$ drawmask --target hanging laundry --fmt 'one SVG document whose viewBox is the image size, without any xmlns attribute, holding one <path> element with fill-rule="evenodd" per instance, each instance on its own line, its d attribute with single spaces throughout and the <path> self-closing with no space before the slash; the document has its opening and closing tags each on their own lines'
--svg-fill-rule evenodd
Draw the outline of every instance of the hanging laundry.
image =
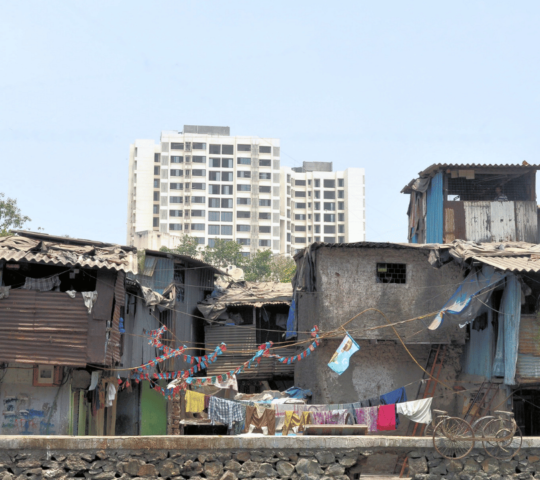
<svg viewBox="0 0 540 480">
<path fill-rule="evenodd" d="M 282 431 L 282 435 L 286 437 L 291 429 L 296 433 L 299 432 L 303 432 L 306 425 L 312 424 L 311 413 L 306 411 L 302 412 L 301 416 L 292 411 L 287 411 L 285 414 L 285 418 Z"/>
<path fill-rule="evenodd" d="M 373 432 L 377 431 L 378 407 L 374 407 L 356 408 L 355 411 L 356 423 L 360 425 L 366 425 L 369 432 Z"/>
<path fill-rule="evenodd" d="M 261 414 L 257 407 L 246 406 L 245 423 L 245 433 L 260 433 L 259 430 L 268 435 L 275 435 L 276 425 L 275 410 L 268 408 L 264 408 Z"/>
<path fill-rule="evenodd" d="M 389 405 L 382 405 L 378 407 L 377 428 L 378 431 L 388 431 L 396 429 L 396 404 L 391 404 Z"/>
<path fill-rule="evenodd" d="M 403 415 L 413 422 L 427 424 L 432 423 L 432 413 L 431 409 L 433 397 L 428 397 L 430 398 L 396 404 L 396 412 Z"/>
<path fill-rule="evenodd" d="M 303 412 L 308 410 L 308 407 L 317 407 L 312 405 L 298 404 L 272 404 L 272 406 L 275 410 L 276 420 L 276 430 L 280 431 L 283 427 L 287 410 L 295 413 L 299 416 L 301 416 Z"/>
<path fill-rule="evenodd" d="M 219 398 L 211 397 L 208 410 L 208 415 L 212 422 L 213 423 L 217 422 L 225 424 L 230 428 L 232 428 L 235 422 L 241 422 L 245 421 L 246 411 L 240 403 Z"/>
<path fill-rule="evenodd" d="M 404 387 L 400 387 L 400 388 L 380 396 L 380 401 L 381 405 L 397 404 L 407 402 L 407 397 L 406 392 Z M 399 424 L 399 417 L 396 413 L 396 426 L 400 425 Z"/>
<path fill-rule="evenodd" d="M 58 275 L 55 275 L 48 278 L 34 278 L 26 277 L 25 284 L 20 288 L 24 289 L 42 291 L 49 291 L 53 290 L 58 291 L 58 287 L 60 286 L 61 282 Z"/>
<path fill-rule="evenodd" d="M 186 403 L 186 412 L 193 413 L 199 413 L 203 411 L 205 407 L 205 395 L 200 393 L 194 392 L 190 390 L 187 390 L 185 395 Z"/>
<path fill-rule="evenodd" d="M 91 380 L 89 388 L 89 392 L 90 391 L 94 390 L 97 386 L 100 378 L 101 372 L 99 371 L 93 371 L 91 374 Z"/>
<path fill-rule="evenodd" d="M 208 395 L 204 395 L 204 408 L 205 410 L 208 409 L 211 397 Z"/>
<path fill-rule="evenodd" d="M 117 387 L 114 383 L 110 382 L 112 383 L 108 383 L 106 392 L 107 396 L 105 402 L 105 407 L 112 407 L 114 402 L 115 396 L 116 398 Z"/>
<path fill-rule="evenodd" d="M 85 305 L 88 309 L 88 313 L 91 314 L 92 308 L 97 299 L 98 295 L 98 291 L 92 291 L 88 292 L 81 292 Z"/>
<path fill-rule="evenodd" d="M 359 346 L 351 336 L 347 333 L 337 350 L 332 357 L 328 365 L 331 369 L 340 375 L 349 367 L 349 361 L 351 356 L 355 353 L 360 350 Z"/>
<path fill-rule="evenodd" d="M 226 389 L 231 388 L 236 391 L 238 392 L 238 385 L 236 375 L 230 375 L 232 376 L 226 378 L 223 382 L 219 382 L 215 383 L 215 386 L 222 389 Z"/>
<path fill-rule="evenodd" d="M 368 399 L 368 402 L 369 406 L 377 406 L 381 405 L 380 398 L 381 397 L 375 397 Z"/>
<path fill-rule="evenodd" d="M 346 409 L 341 410 L 335 410 L 323 412 L 312 412 L 313 424 L 320 425 L 343 425 L 347 424 L 348 419 L 350 415 Z"/>
<path fill-rule="evenodd" d="M 350 414 L 348 418 L 347 424 L 353 425 L 355 416 L 354 407 L 352 403 L 347 403 L 349 404 L 332 404 L 328 406 L 330 411 L 331 410 L 346 410 Z M 358 405 L 357 408 L 360 408 L 360 405 Z"/>
</svg>

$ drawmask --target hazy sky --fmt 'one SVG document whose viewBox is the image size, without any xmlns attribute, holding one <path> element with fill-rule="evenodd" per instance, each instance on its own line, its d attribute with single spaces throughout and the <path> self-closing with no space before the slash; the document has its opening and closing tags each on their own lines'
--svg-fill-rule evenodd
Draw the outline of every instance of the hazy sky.
<svg viewBox="0 0 540 480">
<path fill-rule="evenodd" d="M 538 54 L 540 43 L 540 2 L 466 1 L 248 1 L 24 1 L 0 1 L 0 192 L 17 199 L 24 213 L 33 218 L 29 229 L 44 228 L 47 233 L 125 243 L 126 229 L 128 147 L 137 137 L 158 140 L 161 130 L 181 130 L 184 124 L 231 126 L 231 134 L 281 138 L 283 165 L 298 166 L 303 161 L 333 161 L 335 170 L 363 166 L 366 170 L 367 240 L 406 241 L 406 210 L 409 197 L 398 193 L 418 172 L 433 163 L 538 163 L 540 99 Z"/>
</svg>

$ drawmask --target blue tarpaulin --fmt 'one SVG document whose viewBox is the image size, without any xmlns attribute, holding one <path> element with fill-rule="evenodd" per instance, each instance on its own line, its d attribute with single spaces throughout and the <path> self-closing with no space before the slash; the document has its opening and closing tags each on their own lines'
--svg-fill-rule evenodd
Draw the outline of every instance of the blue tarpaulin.
<svg viewBox="0 0 540 480">
<path fill-rule="evenodd" d="M 296 308 L 296 304 L 294 296 L 290 306 L 287 322 L 287 330 L 285 338 L 288 339 L 292 337 L 297 337 Z"/>
</svg>

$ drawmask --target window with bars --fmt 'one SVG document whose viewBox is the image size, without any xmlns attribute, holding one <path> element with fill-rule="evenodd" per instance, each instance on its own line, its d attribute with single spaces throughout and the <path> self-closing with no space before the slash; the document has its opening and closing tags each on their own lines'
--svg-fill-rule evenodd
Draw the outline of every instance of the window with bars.
<svg viewBox="0 0 540 480">
<path fill-rule="evenodd" d="M 383 283 L 406 284 L 406 264 L 386 263 L 377 263 L 376 279 L 377 283 Z"/>
</svg>

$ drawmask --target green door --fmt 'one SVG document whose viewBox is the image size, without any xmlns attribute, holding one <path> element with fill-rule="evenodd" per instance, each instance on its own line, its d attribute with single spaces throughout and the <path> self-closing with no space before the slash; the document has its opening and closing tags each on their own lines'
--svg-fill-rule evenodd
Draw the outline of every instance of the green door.
<svg viewBox="0 0 540 480">
<path fill-rule="evenodd" d="M 150 389 L 150 383 L 147 381 L 141 381 L 141 410 L 141 422 L 140 435 L 167 435 L 167 400 L 162 394 Z M 165 386 L 166 382 L 164 381 L 159 385 Z"/>
</svg>

